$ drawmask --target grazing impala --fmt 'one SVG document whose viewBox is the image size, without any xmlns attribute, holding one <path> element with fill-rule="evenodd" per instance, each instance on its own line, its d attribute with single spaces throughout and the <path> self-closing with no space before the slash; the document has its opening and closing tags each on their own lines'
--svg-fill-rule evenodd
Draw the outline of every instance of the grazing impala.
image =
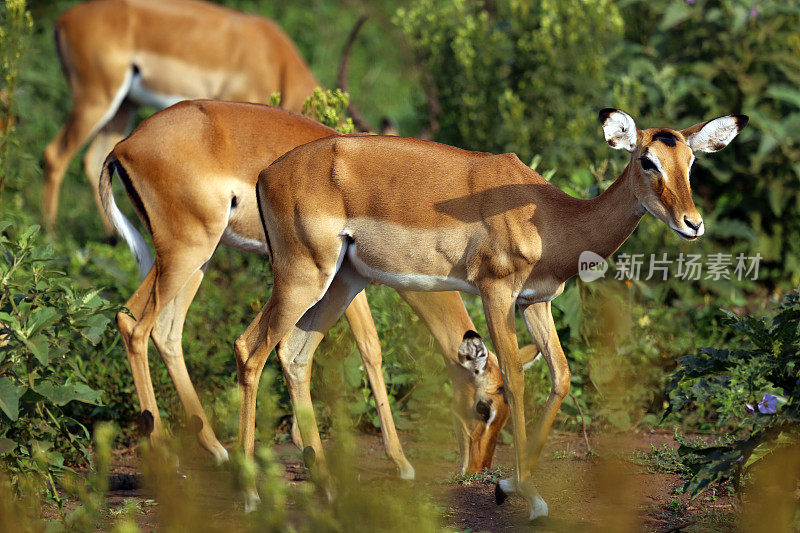
<svg viewBox="0 0 800 533">
<path fill-rule="evenodd" d="M 543 179 L 512 154 L 490 155 L 408 138 L 376 136 L 331 137 L 298 147 L 261 172 L 257 187 L 257 197 L 273 266 L 274 284 L 268 303 L 235 344 L 242 401 L 240 409 L 240 438 L 246 452 L 253 452 L 255 397 L 260 374 L 269 353 L 280 341 L 282 363 L 305 374 L 315 345 L 351 301 L 372 279 L 398 289 L 424 291 L 458 290 L 480 295 L 499 362 L 513 421 L 516 461 L 516 475 L 500 482 L 495 491 L 499 502 L 514 491 L 528 500 L 531 519 L 547 514 L 547 506 L 532 484 L 529 473 L 537 461 L 556 414 L 569 389 L 570 371 L 555 330 L 550 301 L 561 293 L 565 282 L 577 273 L 580 253 L 589 250 L 607 258 L 626 240 L 646 212 L 652 213 L 685 239 L 692 240 L 704 234 L 703 222 L 692 201 L 689 173 L 696 151 L 713 152 L 725 147 L 748 122 L 743 115 L 724 116 L 680 131 L 669 129 L 638 130 L 632 118 L 620 110 L 605 109 L 599 114 L 606 140 L 614 148 L 630 151 L 630 161 L 615 183 L 600 196 L 586 201 L 571 197 Z M 514 307 L 519 304 L 528 327 L 549 366 L 552 389 L 528 450 L 524 418 L 522 367 L 514 325 Z M 305 435 L 315 430 L 299 418 L 304 440 L 318 446 L 318 437 L 311 441 Z M 309 398 L 300 398 L 305 405 L 294 406 L 309 411 Z"/>
<path fill-rule="evenodd" d="M 273 20 L 242 13 L 209 3 L 195 0 L 98 0 L 80 4 L 67 11 L 57 20 L 55 34 L 60 61 L 72 95 L 72 109 L 66 123 L 45 150 L 45 181 L 43 219 L 46 227 L 51 230 L 56 221 L 60 188 L 68 165 L 78 150 L 94 136 L 84 158 L 84 168 L 100 209 L 98 192 L 99 172 L 105 156 L 127 134 L 138 104 L 162 109 L 184 99 L 199 98 L 266 103 L 272 93 L 280 93 L 283 108 L 299 112 L 305 100 L 319 84 L 292 42 Z M 103 220 L 109 235 L 113 230 L 107 220 Z"/>
<path fill-rule="evenodd" d="M 185 316 L 216 247 L 221 243 L 246 251 L 267 253 L 267 247 L 256 205 L 255 184 L 260 168 L 292 148 L 320 138 L 340 135 L 334 130 L 294 113 L 263 105 L 209 101 L 184 101 L 145 120 L 128 138 L 117 145 L 107 159 L 101 173 L 100 194 L 106 214 L 130 246 L 147 277 L 126 304 L 133 317 L 121 312 L 117 319 L 131 367 L 142 412 L 152 416 L 154 441 L 163 432 L 147 364 L 148 337 L 152 337 L 166 364 L 187 414 L 200 423 L 199 441 L 221 462 L 228 454 L 216 439 L 187 373 L 180 342 Z M 400 293 L 430 330 L 443 356 L 454 385 L 454 410 L 464 473 L 490 466 L 498 434 L 509 415 L 496 356 L 475 347 L 475 340 L 465 334 L 475 329 L 457 293 Z M 357 341 L 378 407 L 387 454 L 397 465 L 403 478 L 411 478 L 415 473 L 403 454 L 393 423 L 382 374 L 380 345 L 364 293 L 360 294 L 345 312 Z M 118 209 L 111 193 L 111 177 L 116 172 L 153 241 L 157 256 L 154 265 L 146 242 Z M 284 368 L 290 393 L 295 402 L 309 401 L 309 372 L 287 363 Z M 281 360 L 295 345 L 290 337 L 277 351 Z M 319 449 L 319 441 L 305 432 L 301 440 Z M 538 350 L 529 346 L 526 358 L 532 359 Z"/>
</svg>

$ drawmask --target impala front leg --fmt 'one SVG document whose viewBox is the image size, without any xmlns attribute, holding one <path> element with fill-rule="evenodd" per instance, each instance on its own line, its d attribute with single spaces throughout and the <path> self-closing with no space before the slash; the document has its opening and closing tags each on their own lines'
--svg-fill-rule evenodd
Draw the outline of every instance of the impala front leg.
<svg viewBox="0 0 800 533">
<path fill-rule="evenodd" d="M 546 504 L 531 483 L 529 464 L 527 460 L 527 449 L 524 410 L 524 386 L 522 366 L 520 362 L 514 321 L 515 299 L 511 292 L 501 287 L 494 286 L 486 290 L 481 289 L 481 294 L 488 327 L 497 355 L 510 409 L 514 437 L 516 466 L 516 473 L 514 477 L 501 480 L 496 487 L 496 496 L 498 503 L 502 503 L 508 494 L 517 493 L 528 502 L 530 509 L 530 519 L 546 516 L 548 512 Z"/>
<path fill-rule="evenodd" d="M 551 302 L 535 303 L 522 309 L 524 318 L 530 333 L 539 347 L 548 365 L 551 379 L 551 390 L 543 412 L 530 444 L 530 465 L 531 469 L 535 468 L 556 415 L 565 397 L 569 392 L 571 375 L 567 361 L 559 341 L 552 315 Z"/>
</svg>

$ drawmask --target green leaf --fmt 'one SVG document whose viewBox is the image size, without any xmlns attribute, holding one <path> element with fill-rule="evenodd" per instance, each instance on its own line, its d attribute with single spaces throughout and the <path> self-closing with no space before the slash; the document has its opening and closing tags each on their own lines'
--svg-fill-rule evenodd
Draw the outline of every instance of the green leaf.
<svg viewBox="0 0 800 533">
<path fill-rule="evenodd" d="M 16 317 L 4 312 L 0 312 L 0 322 L 4 324 L 7 327 L 14 331 L 20 330 L 20 326 L 19 322 Z"/>
<path fill-rule="evenodd" d="M 19 399 L 25 391 L 27 387 L 18 387 L 14 385 L 10 378 L 6 377 L 0 377 L 0 408 L 12 422 L 18 420 L 19 410 Z"/>
<path fill-rule="evenodd" d="M 47 365 L 49 361 L 50 346 L 46 338 L 41 335 L 37 335 L 34 339 L 22 339 L 25 345 L 39 362 L 43 365 Z"/>
<path fill-rule="evenodd" d="M 34 387 L 34 391 L 38 393 L 46 398 L 56 405 L 61 406 L 65 405 L 71 401 L 76 400 L 85 403 L 96 405 L 100 405 L 99 399 L 103 391 L 97 391 L 82 383 L 75 383 L 63 385 L 57 385 L 50 381 L 44 381 Z"/>
<path fill-rule="evenodd" d="M 686 3 L 681 1 L 682 2 L 673 2 L 669 4 L 669 6 L 665 11 L 664 16 L 659 26 L 659 30 L 668 30 L 680 24 L 690 17 L 692 7 L 688 6 Z"/>
<path fill-rule="evenodd" d="M 17 443 L 11 439 L 5 438 L 0 438 L 0 454 L 9 453 L 13 453 L 17 446 Z"/>
<path fill-rule="evenodd" d="M 768 96 L 788 103 L 796 107 L 800 108 L 800 91 L 793 87 L 782 85 L 777 85 L 775 86 L 771 86 L 767 89 L 766 94 Z"/>
<path fill-rule="evenodd" d="M 753 451 L 748 458 L 744 466 L 746 468 L 757 462 L 765 457 L 771 453 L 776 447 L 776 443 L 770 442 L 761 442 Z"/>
<path fill-rule="evenodd" d="M 53 323 L 61 315 L 54 307 L 41 307 L 32 312 L 26 324 L 26 332 L 29 337 L 33 335 L 43 328 Z"/>
<path fill-rule="evenodd" d="M 97 290 L 91 291 L 83 295 L 81 299 L 81 303 L 86 307 L 93 308 L 99 307 L 103 303 L 102 299 L 98 295 L 100 291 L 99 289 Z"/>
<path fill-rule="evenodd" d="M 569 328 L 571 338 L 576 338 L 580 336 L 580 330 L 583 319 L 583 310 L 577 285 L 573 283 L 562 294 L 559 298 L 555 299 L 553 303 L 563 314 L 563 320 Z"/>
<path fill-rule="evenodd" d="M 360 368 L 361 360 L 357 355 L 351 355 L 344 360 L 344 377 L 346 384 L 350 387 L 357 387 L 361 385 L 362 373 Z"/>
<path fill-rule="evenodd" d="M 101 314 L 97 314 L 90 317 L 86 320 L 86 326 L 81 329 L 81 333 L 91 342 L 94 344 L 98 342 L 100 338 L 107 328 L 110 320 L 107 316 Z"/>
</svg>

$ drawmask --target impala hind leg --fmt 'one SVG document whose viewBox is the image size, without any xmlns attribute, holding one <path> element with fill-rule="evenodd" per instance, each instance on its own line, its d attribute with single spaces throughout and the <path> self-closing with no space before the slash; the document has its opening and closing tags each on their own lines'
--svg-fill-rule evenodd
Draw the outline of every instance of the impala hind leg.
<svg viewBox="0 0 800 533">
<path fill-rule="evenodd" d="M 366 370 L 378 412 L 385 451 L 388 457 L 396 464 L 401 478 L 409 480 L 414 479 L 415 475 L 414 469 L 405 456 L 396 431 L 382 370 L 382 356 L 379 338 L 369 306 L 365 292 L 361 291 L 352 301 L 345 311 L 345 315 L 351 327 L 363 362 Z"/>
<path fill-rule="evenodd" d="M 182 335 L 187 311 L 196 294 L 204 275 L 205 267 L 194 273 L 177 295 L 162 311 L 151 334 L 153 341 L 160 353 L 179 396 L 188 420 L 193 420 L 199 423 L 198 439 L 202 447 L 211 453 L 218 465 L 228 460 L 228 452 L 217 439 L 209 422 L 196 391 L 193 386 L 187 370 L 182 348 Z"/>
<path fill-rule="evenodd" d="M 496 496 L 498 503 L 502 502 L 509 493 L 518 493 L 529 503 L 531 520 L 541 516 L 546 516 L 548 512 L 546 504 L 533 485 L 530 478 L 530 466 L 527 460 L 527 450 L 524 408 L 524 384 L 521 363 L 519 357 L 514 318 L 515 298 L 503 287 L 490 285 L 481 289 L 481 294 L 488 327 L 497 355 L 510 409 L 514 439 L 516 470 L 514 477 L 501 480 L 496 487 Z"/>
<path fill-rule="evenodd" d="M 273 265 L 274 284 L 272 294 L 262 310 L 239 338 L 235 341 L 234 348 L 237 364 L 237 374 L 240 396 L 239 425 L 239 440 L 246 455 L 252 457 L 254 451 L 256 394 L 262 370 L 271 351 L 286 336 L 309 309 L 322 299 L 344 260 L 345 244 L 339 240 L 337 249 L 332 246 L 328 248 L 329 257 L 322 257 L 317 260 L 308 257 L 296 258 L 290 265 L 287 261 L 274 260 Z M 329 270 L 323 270 L 318 265 L 329 265 Z M 309 446 L 308 439 L 304 435 L 302 440 Z"/>
<path fill-rule="evenodd" d="M 99 182 L 102 165 L 109 153 L 119 141 L 123 139 L 130 128 L 136 111 L 136 106 L 126 101 L 122 103 L 116 113 L 98 133 L 89 145 L 84 156 L 83 163 L 84 170 L 93 192 L 95 201 L 108 237 L 114 235 L 114 229 L 106 215 L 99 194 Z"/>
<path fill-rule="evenodd" d="M 128 91 L 132 73 L 121 69 L 117 80 L 112 80 L 113 86 L 118 87 L 116 93 L 104 93 L 73 95 L 73 108 L 66 122 L 54 139 L 48 144 L 44 151 L 45 181 L 43 200 L 43 222 L 48 232 L 52 232 L 57 216 L 60 190 L 68 165 L 79 149 L 113 117 L 117 114 L 119 107 Z"/>
<path fill-rule="evenodd" d="M 161 437 L 163 431 L 152 383 L 146 351 L 143 356 L 131 349 L 131 337 L 137 322 L 137 317 L 141 317 L 147 302 L 151 295 L 157 274 L 156 266 L 154 265 L 131 297 L 124 306 L 133 316 L 123 311 L 119 312 L 116 317 L 118 328 L 122 337 L 131 370 L 143 420 L 148 424 L 152 423 L 152 430 L 149 434 L 152 443 Z"/>
<path fill-rule="evenodd" d="M 323 297 L 303 315 L 289 334 L 282 339 L 278 347 L 278 354 L 283 368 L 299 429 L 304 445 L 313 449 L 317 458 L 316 471 L 324 478 L 328 476 L 324 461 L 324 454 L 313 409 L 310 393 L 311 366 L 314 352 L 328 330 L 332 327 L 354 298 L 363 291 L 369 280 L 359 275 L 350 264 L 345 261 Z"/>
<path fill-rule="evenodd" d="M 153 430 L 150 436 L 151 442 L 158 443 L 163 436 L 163 430 L 150 377 L 148 361 L 148 342 L 151 334 L 162 311 L 178 294 L 194 275 L 205 263 L 210 255 L 202 260 L 192 259 L 191 254 L 183 254 L 170 260 L 160 256 L 148 275 L 126 305 L 133 317 L 123 313 L 117 314 L 117 320 L 131 367 L 143 415 L 149 412 L 153 422 Z"/>
</svg>

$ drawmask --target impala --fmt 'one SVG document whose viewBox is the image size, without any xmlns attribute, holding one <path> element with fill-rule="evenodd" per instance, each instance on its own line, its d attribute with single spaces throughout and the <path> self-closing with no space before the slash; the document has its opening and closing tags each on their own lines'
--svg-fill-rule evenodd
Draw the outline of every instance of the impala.
<svg viewBox="0 0 800 533">
<path fill-rule="evenodd" d="M 117 320 L 131 368 L 142 412 L 152 420 L 152 441 L 158 441 L 163 431 L 149 374 L 147 355 L 148 336 L 152 338 L 166 364 L 188 418 L 199 422 L 198 441 L 220 461 L 227 459 L 227 452 L 214 435 L 187 372 L 181 346 L 184 319 L 213 254 L 220 242 L 248 252 L 267 253 L 267 247 L 256 206 L 255 184 L 260 168 L 292 148 L 320 138 L 340 135 L 334 130 L 294 113 L 263 105 L 206 101 L 185 101 L 149 117 L 110 153 L 101 172 L 100 194 L 107 216 L 130 246 L 146 276 L 126 305 L 132 315 L 118 313 Z M 464 334 L 475 330 L 458 293 L 400 293 L 430 330 L 443 356 L 454 387 L 453 407 L 462 459 L 462 472 L 474 472 L 490 466 L 498 434 L 509 415 L 496 356 L 476 347 L 474 338 Z M 394 426 L 382 374 L 380 344 L 364 293 L 356 297 L 346 312 L 375 397 L 387 454 L 397 465 L 403 478 L 412 478 L 415 472 L 403 454 Z M 117 173 L 134 207 L 151 236 L 157 257 L 153 263 L 147 243 L 116 206 L 111 189 L 112 174 Z M 310 401 L 308 368 L 287 364 L 284 369 L 292 400 L 300 405 Z M 318 433 L 304 431 L 301 440 L 320 451 Z M 281 361 L 296 345 L 291 336 L 277 351 Z M 527 359 L 533 359 L 538 350 L 528 346 Z M 303 351 L 314 349 L 310 343 Z"/>
<path fill-rule="evenodd" d="M 195 0 L 98 0 L 77 5 L 61 15 L 56 24 L 55 35 L 59 58 L 72 95 L 72 109 L 65 124 L 45 150 L 45 185 L 43 205 L 43 219 L 46 227 L 51 230 L 56 221 L 60 188 L 68 165 L 78 150 L 94 137 L 84 157 L 84 168 L 101 213 L 98 191 L 99 172 L 105 156 L 129 130 L 138 104 L 162 109 L 184 99 L 201 98 L 266 103 L 272 93 L 280 93 L 283 108 L 299 112 L 305 100 L 319 84 L 292 42 L 273 20 L 242 13 L 209 3 Z M 104 218 L 107 233 L 114 232 L 108 220 Z"/>
<path fill-rule="evenodd" d="M 599 113 L 606 141 L 614 148 L 630 152 L 630 160 L 619 178 L 601 196 L 588 200 L 576 199 L 556 188 L 512 154 L 492 155 L 409 138 L 374 136 L 330 137 L 295 148 L 260 173 L 256 192 L 273 268 L 274 286 L 267 304 L 235 344 L 242 401 L 240 408 L 240 439 L 246 453 L 253 453 L 256 390 L 262 368 L 271 350 L 280 342 L 282 363 L 305 374 L 318 339 L 336 320 L 356 294 L 373 280 L 401 290 L 432 291 L 457 290 L 481 295 L 491 338 L 498 356 L 513 425 L 516 473 L 496 486 L 498 503 L 509 493 L 521 494 L 530 505 L 530 518 L 547 515 L 547 506 L 532 484 L 529 473 L 536 464 L 550 428 L 570 384 L 570 371 L 553 323 L 551 301 L 563 291 L 564 283 L 578 271 L 580 253 L 587 250 L 608 258 L 628 237 L 648 211 L 685 239 L 694 240 L 704 233 L 703 221 L 693 203 L 688 179 L 695 151 L 714 152 L 726 146 L 748 122 L 743 114 L 721 117 L 680 131 L 662 128 L 639 130 L 630 115 L 608 108 Z M 520 306 L 528 328 L 549 366 L 552 388 L 528 450 L 524 417 L 522 367 L 514 324 L 515 305 Z"/>
</svg>

